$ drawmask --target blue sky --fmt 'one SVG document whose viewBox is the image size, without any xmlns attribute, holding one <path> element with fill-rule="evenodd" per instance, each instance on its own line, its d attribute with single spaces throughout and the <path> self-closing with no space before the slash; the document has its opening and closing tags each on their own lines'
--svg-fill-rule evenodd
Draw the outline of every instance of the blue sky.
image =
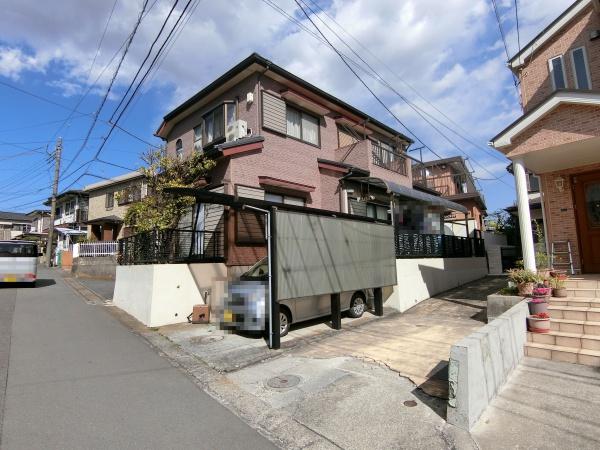
<svg viewBox="0 0 600 450">
<path fill-rule="evenodd" d="M 315 32 L 293 0 L 236 0 L 221 2 L 200 1 L 157 71 L 151 75 L 118 124 L 147 143 L 116 129 L 104 146 L 99 158 L 131 169 L 140 166 L 139 155 L 150 146 L 162 143 L 153 134 L 165 113 L 254 51 L 422 142 L 440 156 L 466 155 L 485 194 L 489 212 L 514 202 L 513 179 L 504 171 L 508 161 L 486 145 L 490 138 L 521 114 L 510 73 L 505 66 L 506 57 L 490 0 L 350 0 L 318 1 L 321 12 L 308 0 L 304 1 L 319 13 L 311 18 L 342 52 L 351 53 L 325 26 L 326 22 L 399 93 L 422 111 L 446 137 L 429 125 L 396 94 L 359 70 L 368 84 L 410 129 L 410 133 L 381 107 L 331 50 L 278 11 L 273 4 Z M 23 0 L 5 5 L 0 23 L 0 158 L 0 210 L 32 211 L 50 194 L 53 166 L 47 155 L 60 135 L 63 139 L 63 174 L 59 188 L 77 188 L 126 171 L 97 161 L 75 170 L 93 157 L 110 128 L 107 123 L 173 3 L 166 0 L 149 1 L 150 10 L 143 19 L 86 146 L 81 146 L 115 69 L 113 57 L 130 32 L 142 7 L 143 0 L 58 0 L 44 10 L 35 0 Z M 570 4 L 569 0 L 522 0 L 518 2 L 521 43 L 525 43 Z M 514 1 L 497 0 L 511 55 L 517 48 Z M 16 90 L 21 89 L 48 100 L 44 101 Z M 181 1 L 174 13 L 175 18 L 186 2 Z M 436 155 L 426 151 L 423 159 L 434 159 Z"/>
</svg>

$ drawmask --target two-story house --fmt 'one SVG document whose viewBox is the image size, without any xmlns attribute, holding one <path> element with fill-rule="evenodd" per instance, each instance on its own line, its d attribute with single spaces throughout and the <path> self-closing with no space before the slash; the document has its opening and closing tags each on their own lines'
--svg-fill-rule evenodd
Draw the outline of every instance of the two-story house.
<svg viewBox="0 0 600 450">
<path fill-rule="evenodd" d="M 484 220 L 486 213 L 486 207 L 483 194 L 476 188 L 475 181 L 464 160 L 461 156 L 447 158 L 414 164 L 412 168 L 413 176 L 413 184 L 416 189 L 425 189 L 430 190 L 452 201 L 462 205 L 466 208 L 467 212 L 450 211 L 444 218 L 446 233 L 458 236 L 475 236 L 480 237 L 484 227 Z"/>
<path fill-rule="evenodd" d="M 548 249 L 554 245 L 564 251 L 568 241 L 575 271 L 600 273 L 600 147 L 600 2 L 596 0 L 578 0 L 573 4 L 508 61 L 509 67 L 519 80 L 523 114 L 491 140 L 491 145 L 503 153 L 512 161 L 517 191 L 517 202 L 524 261 L 527 268 L 535 269 L 535 259 L 527 184 L 527 170 L 539 176 Z"/>
<path fill-rule="evenodd" d="M 68 190 L 57 195 L 56 200 L 54 227 L 57 233 L 57 249 L 66 249 L 69 244 L 73 242 L 75 236 L 84 236 L 87 234 L 88 200 L 88 194 L 81 190 Z M 51 206 L 51 197 L 43 204 L 46 206 Z"/>
<path fill-rule="evenodd" d="M 233 195 L 387 219 L 391 219 L 398 229 L 406 232 L 439 234 L 443 232 L 443 216 L 448 210 L 467 211 L 462 206 L 438 196 L 414 190 L 412 186 L 411 163 L 405 152 L 412 141 L 400 132 L 309 83 L 259 55 L 253 54 L 166 115 L 156 134 L 165 140 L 168 153 L 181 158 L 193 151 L 203 152 L 216 160 L 217 165 L 206 178 L 206 189 Z M 197 204 L 196 227 L 214 235 L 206 236 L 206 241 L 223 238 L 226 242 L 226 261 L 228 266 L 248 266 L 266 254 L 264 233 L 255 234 L 252 230 L 261 230 L 260 219 L 252 212 L 234 214 L 222 207 Z"/>
<path fill-rule="evenodd" d="M 140 200 L 147 194 L 147 183 L 142 173 L 135 171 L 106 180 L 85 186 L 83 190 L 88 194 L 88 215 L 87 219 L 88 231 L 88 238 L 100 241 L 115 241 L 130 234 L 130 229 L 123 226 L 123 219 L 128 208 L 131 204 Z"/>
<path fill-rule="evenodd" d="M 29 231 L 31 227 L 31 219 L 27 214 L 3 211 L 0 211 L 0 240 L 11 240 Z"/>
<path fill-rule="evenodd" d="M 34 210 L 26 214 L 31 220 L 31 224 L 30 233 L 40 235 L 47 233 L 50 222 L 50 210 Z"/>
</svg>

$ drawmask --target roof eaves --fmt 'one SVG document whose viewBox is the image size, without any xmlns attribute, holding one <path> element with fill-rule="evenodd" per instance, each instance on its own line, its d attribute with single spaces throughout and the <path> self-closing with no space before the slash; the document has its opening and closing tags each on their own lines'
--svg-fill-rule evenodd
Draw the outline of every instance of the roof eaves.
<svg viewBox="0 0 600 450">
<path fill-rule="evenodd" d="M 163 124 L 179 115 L 213 90 L 253 64 L 256 63 L 273 72 L 296 83 L 348 111 L 355 115 L 360 117 L 378 127 L 391 134 L 399 137 L 410 144 L 414 142 L 413 140 L 397 130 L 385 124 L 334 96 L 326 92 L 277 65 L 255 52 L 232 68 L 180 105 L 165 115 L 163 119 L 163 122 L 155 134 L 158 135 L 163 126 Z"/>
</svg>

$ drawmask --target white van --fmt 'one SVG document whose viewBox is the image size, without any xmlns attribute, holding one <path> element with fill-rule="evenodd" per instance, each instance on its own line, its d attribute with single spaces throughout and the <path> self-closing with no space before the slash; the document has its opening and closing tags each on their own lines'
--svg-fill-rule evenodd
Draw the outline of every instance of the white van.
<svg viewBox="0 0 600 450">
<path fill-rule="evenodd" d="M 0 283 L 29 283 L 33 286 L 36 282 L 37 274 L 37 268 L 38 250 L 37 243 L 30 241 L 22 241 L 13 240 L 9 241 L 0 241 Z"/>
</svg>

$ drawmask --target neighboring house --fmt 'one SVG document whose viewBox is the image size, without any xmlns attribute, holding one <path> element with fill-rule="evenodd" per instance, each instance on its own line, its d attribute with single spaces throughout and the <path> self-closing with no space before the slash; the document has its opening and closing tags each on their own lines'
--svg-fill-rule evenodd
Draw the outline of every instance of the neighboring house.
<svg viewBox="0 0 600 450">
<path fill-rule="evenodd" d="M 37 235 L 47 234 L 48 229 L 50 222 L 50 210 L 34 210 L 26 214 L 31 218 L 31 224 L 30 233 L 33 234 L 39 234 Z"/>
<path fill-rule="evenodd" d="M 56 198 L 56 205 L 54 227 L 57 233 L 57 249 L 65 249 L 76 239 L 75 236 L 81 237 L 87 234 L 88 200 L 88 194 L 81 190 L 68 190 L 59 194 Z M 52 206 L 50 197 L 44 204 L 46 206 Z"/>
<path fill-rule="evenodd" d="M 31 219 L 27 214 L 11 212 L 0 211 L 0 240 L 11 240 L 29 231 L 31 227 Z"/>
<path fill-rule="evenodd" d="M 257 54 L 252 54 L 191 98 L 166 115 L 156 134 L 166 141 L 168 154 L 183 157 L 193 151 L 203 152 L 216 159 L 217 165 L 206 178 L 206 189 L 233 195 L 392 220 L 399 233 L 440 235 L 443 231 L 443 216 L 449 211 L 467 212 L 464 207 L 441 197 L 413 189 L 411 166 L 405 152 L 412 142 L 408 137 L 296 76 Z M 267 253 L 261 219 L 251 212 L 230 215 L 222 206 L 198 205 L 194 215 L 187 218 L 185 227 L 192 227 L 192 216 L 197 221 L 194 228 L 205 230 L 204 246 L 209 247 L 212 240 L 225 239 L 226 259 L 227 266 L 249 266 Z"/>
<path fill-rule="evenodd" d="M 480 237 L 484 227 L 484 218 L 486 214 L 486 207 L 483 194 L 476 188 L 474 179 L 461 156 L 447 158 L 421 163 L 413 164 L 413 184 L 416 189 L 423 189 L 437 193 L 443 197 L 464 206 L 468 211 L 464 213 L 454 211 L 446 215 L 444 219 L 447 234 L 451 234 L 459 236 L 475 236 Z"/>
<path fill-rule="evenodd" d="M 568 241 L 571 245 L 574 270 L 584 272 L 600 272 L 600 132 L 600 3 L 596 0 L 580 0 L 574 3 L 509 61 L 509 67 L 519 79 L 523 109 L 523 115 L 492 139 L 491 144 L 512 160 L 517 190 L 517 202 L 525 266 L 535 268 L 534 250 L 527 183 L 527 170 L 539 176 L 547 244 L 551 250 L 552 245 Z"/>
<path fill-rule="evenodd" d="M 123 226 L 123 220 L 128 207 L 133 203 L 141 200 L 147 193 L 147 184 L 142 173 L 136 171 L 119 176 L 110 179 L 85 186 L 84 191 L 89 195 L 88 202 L 89 206 L 87 219 L 88 229 L 88 238 L 100 241 L 114 241 L 130 234 L 130 229 Z"/>
</svg>

